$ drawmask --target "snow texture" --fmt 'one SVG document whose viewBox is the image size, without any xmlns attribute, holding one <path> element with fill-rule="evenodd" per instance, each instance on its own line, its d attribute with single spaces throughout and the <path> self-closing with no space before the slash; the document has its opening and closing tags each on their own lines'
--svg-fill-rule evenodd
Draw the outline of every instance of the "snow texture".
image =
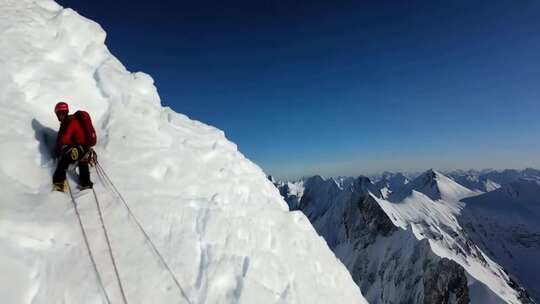
<svg viewBox="0 0 540 304">
<path fill-rule="evenodd" d="M 187 296 L 183 298 L 118 200 L 93 173 L 97 193 L 105 211 L 105 222 L 110 232 L 113 250 L 129 303 L 366 303 L 349 274 L 301 212 L 290 212 L 278 192 L 259 167 L 247 160 L 219 130 L 162 107 L 151 77 L 143 73 L 129 73 L 104 45 L 106 34 L 99 25 L 49 0 L 0 0 L 0 122 L 0 182 L 3 186 L 0 201 L 0 293 L 3 303 L 104 303 L 83 242 L 71 201 L 66 194 L 49 192 L 54 162 L 51 153 L 58 124 L 52 110 L 57 101 L 67 101 L 73 110 L 84 109 L 91 113 L 100 139 L 96 148 L 100 160 L 177 277 Z M 105 286 L 114 304 L 119 302 L 119 296 L 91 194 L 78 193 L 78 203 Z"/>
</svg>

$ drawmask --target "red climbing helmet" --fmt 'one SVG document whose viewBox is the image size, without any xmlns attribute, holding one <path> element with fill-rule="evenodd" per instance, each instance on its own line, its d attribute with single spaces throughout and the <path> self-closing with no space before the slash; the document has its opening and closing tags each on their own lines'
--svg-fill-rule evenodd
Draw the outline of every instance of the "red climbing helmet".
<svg viewBox="0 0 540 304">
<path fill-rule="evenodd" d="M 60 102 L 56 104 L 54 111 L 58 114 L 60 112 L 69 112 L 69 108 L 67 103 L 63 102 Z"/>
</svg>

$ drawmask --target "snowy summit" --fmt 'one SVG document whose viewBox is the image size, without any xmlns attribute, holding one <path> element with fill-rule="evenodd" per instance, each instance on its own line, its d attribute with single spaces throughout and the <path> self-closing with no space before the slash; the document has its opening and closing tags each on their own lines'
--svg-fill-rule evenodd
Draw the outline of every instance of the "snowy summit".
<svg viewBox="0 0 540 304">
<path fill-rule="evenodd" d="M 93 195 L 78 193 L 76 200 L 104 288 L 100 287 L 78 224 L 75 210 L 68 195 L 49 191 L 54 162 L 51 152 L 58 126 L 52 107 L 59 101 L 68 102 L 73 110 L 82 109 L 91 113 L 98 135 L 97 153 L 99 161 L 134 213 L 131 217 L 109 185 L 92 171 L 96 193 L 101 204 L 120 278 L 128 303 L 366 303 L 349 273 L 300 211 L 292 212 L 260 168 L 245 158 L 221 131 L 163 107 L 151 77 L 143 73 L 130 73 L 108 50 L 104 43 L 106 34 L 98 24 L 79 15 L 73 9 L 64 9 L 51 0 L 0 0 L 0 120 L 4 126 L 0 131 L 0 178 L 3 188 L 0 204 L 0 292 L 3 303 L 106 303 L 108 296 L 112 303 L 120 303 L 121 295 L 101 230 Z M 159 260 L 135 222 L 135 217 L 154 244 L 172 273 Z"/>
</svg>

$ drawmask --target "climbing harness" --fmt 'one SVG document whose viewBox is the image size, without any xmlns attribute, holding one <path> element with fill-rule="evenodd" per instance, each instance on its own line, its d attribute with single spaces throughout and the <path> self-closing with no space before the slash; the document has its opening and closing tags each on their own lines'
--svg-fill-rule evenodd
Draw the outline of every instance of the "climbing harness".
<svg viewBox="0 0 540 304">
<path fill-rule="evenodd" d="M 70 154 L 74 162 L 72 166 L 73 168 L 77 167 L 79 162 L 87 162 L 91 167 L 95 167 L 95 166 L 97 162 L 97 155 L 95 151 L 91 148 L 87 148 L 89 149 L 83 153 L 82 158 L 81 156 L 79 160 L 79 153 L 77 149 L 78 148 L 72 148 L 72 150 Z M 79 147 L 83 152 L 84 150 L 80 145 Z M 72 151 L 75 150 L 74 152 Z"/>
</svg>

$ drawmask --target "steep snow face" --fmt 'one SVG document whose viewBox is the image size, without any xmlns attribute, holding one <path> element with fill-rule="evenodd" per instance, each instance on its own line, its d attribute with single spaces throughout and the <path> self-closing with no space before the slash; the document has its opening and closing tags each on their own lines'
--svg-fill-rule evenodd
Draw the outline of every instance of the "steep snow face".
<svg viewBox="0 0 540 304">
<path fill-rule="evenodd" d="M 410 229 L 418 240 L 428 240 L 433 253 L 440 257 L 447 258 L 459 264 L 467 273 L 469 285 L 475 286 L 471 294 L 472 303 L 493 303 L 493 297 L 508 303 L 528 303 L 528 299 L 520 294 L 521 290 L 519 286 L 514 286 L 507 273 L 478 248 L 461 227 L 458 220 L 463 204 L 456 202 L 448 202 L 441 200 L 434 201 L 424 194 L 414 191 L 412 195 L 397 204 L 381 199 L 376 200 L 395 225 L 405 229 Z"/>
<path fill-rule="evenodd" d="M 421 192 L 433 200 L 443 200 L 449 202 L 456 202 L 463 198 L 480 194 L 482 192 L 474 192 L 455 182 L 438 171 L 428 170 L 413 180 L 400 190 L 390 195 L 388 199 L 393 202 L 397 202 L 401 201 L 412 194 L 413 191 Z"/>
<path fill-rule="evenodd" d="M 333 180 L 318 180 L 314 187 L 324 185 L 322 189 L 311 189 L 307 184 L 304 193 L 314 194 L 302 197 L 301 207 L 310 206 L 309 218 L 318 232 L 323 236 L 339 258 L 343 261 L 368 300 L 373 303 L 441 303 L 448 301 L 455 303 L 465 303 L 470 299 L 471 303 L 528 303 L 529 299 L 522 289 L 509 278 L 507 273 L 480 250 L 471 240 L 459 224 L 458 219 L 465 204 L 457 200 L 462 197 L 476 194 L 459 185 L 439 172 L 428 171 L 412 182 L 403 200 L 396 202 L 386 201 L 381 194 L 368 189 L 376 188 L 372 183 L 369 187 L 365 178 L 360 178 L 349 187 L 333 187 Z M 316 208 L 317 204 L 325 208 Z"/>
<path fill-rule="evenodd" d="M 441 258 L 432 252 L 427 241 L 418 241 L 410 229 L 403 230 L 396 227 L 381 208 L 374 197 L 370 194 L 363 199 L 346 203 L 347 207 L 342 216 L 344 230 L 340 241 L 334 247 L 335 252 L 344 262 L 368 299 L 372 303 L 469 303 L 469 290 L 467 286 L 467 278 L 462 267 L 450 260 Z"/>
<path fill-rule="evenodd" d="M 540 301 L 540 288 L 538 284 L 540 278 L 540 178 L 524 178 L 506 185 L 499 189 L 476 197 L 465 199 L 466 206 L 460 221 L 474 241 L 497 262 L 512 274 L 516 275 L 516 279 L 522 284 L 536 301 Z"/>
<path fill-rule="evenodd" d="M 466 189 L 441 173 L 433 170 L 429 170 L 411 182 L 409 187 L 399 194 L 404 198 L 398 201 L 393 202 L 377 199 L 378 203 L 385 211 L 396 225 L 405 229 L 410 226 L 418 239 L 428 239 L 433 251 L 439 256 L 451 259 L 463 267 L 472 281 L 478 281 L 485 285 L 501 299 L 509 303 L 529 302 L 530 300 L 522 288 L 513 282 L 503 268 L 489 258 L 471 239 L 459 223 L 465 204 L 458 200 L 468 197 L 472 199 L 479 193 Z M 483 302 L 489 303 L 489 298 L 483 298 Z M 475 297 L 474 292 L 471 298 Z M 390 198 L 396 199 L 396 196 Z"/>
<path fill-rule="evenodd" d="M 290 212 L 278 192 L 260 169 L 243 156 L 221 131 L 160 106 L 160 100 L 151 78 L 144 73 L 129 73 L 104 45 L 105 33 L 97 24 L 80 16 L 73 10 L 63 9 L 53 1 L 0 0 L 0 120 L 3 126 L 0 130 L 0 181 L 3 185 L 0 207 L 0 294 L 4 303 L 105 303 L 91 266 L 70 199 L 64 194 L 50 192 L 51 173 L 54 167 L 51 151 L 58 123 L 52 111 L 54 104 L 60 100 L 68 101 L 73 109 L 85 109 L 91 113 L 100 139 L 96 147 L 99 159 L 166 260 L 186 293 L 182 297 L 168 274 L 152 253 L 140 232 L 117 199 L 93 173 L 96 190 L 102 205 L 120 275 L 130 303 L 366 303 L 344 266 L 339 262 L 301 212 Z M 120 302 L 120 297 L 105 247 L 92 195 L 80 194 L 77 202 L 107 291 L 113 303 Z"/>
</svg>

